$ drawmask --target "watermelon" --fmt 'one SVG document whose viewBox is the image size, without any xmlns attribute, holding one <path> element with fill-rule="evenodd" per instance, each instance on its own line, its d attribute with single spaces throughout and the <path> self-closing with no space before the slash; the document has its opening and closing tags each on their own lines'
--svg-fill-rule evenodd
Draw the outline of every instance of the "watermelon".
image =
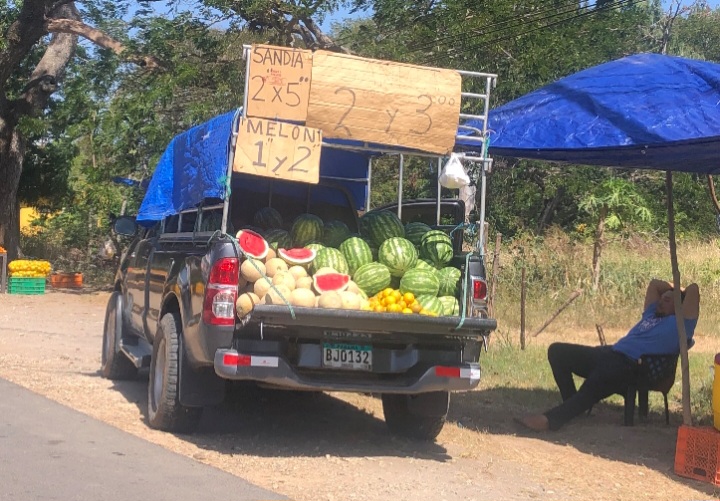
<svg viewBox="0 0 720 501">
<path fill-rule="evenodd" d="M 350 231 L 346 224 L 341 221 L 336 220 L 332 220 L 324 223 L 322 243 L 327 246 L 337 248 L 350 236 Z"/>
<path fill-rule="evenodd" d="M 323 267 L 328 267 L 333 269 L 340 273 L 349 273 L 349 267 L 347 261 L 340 250 L 329 247 L 325 247 L 317 252 L 317 255 L 312 264 L 313 270 L 318 270 Z"/>
<path fill-rule="evenodd" d="M 353 280 L 361 290 L 369 296 L 373 296 L 390 285 L 391 279 L 391 274 L 387 267 L 383 264 L 372 262 L 358 268 L 353 275 Z"/>
<path fill-rule="evenodd" d="M 314 242 L 306 245 L 305 244 L 305 248 L 313 250 L 316 252 L 320 252 L 318 251 L 326 247 L 320 243 Z"/>
<path fill-rule="evenodd" d="M 278 249 L 278 255 L 287 263 L 291 265 L 303 265 L 311 263 L 316 257 L 316 253 L 313 249 L 304 248 L 284 249 Z"/>
<path fill-rule="evenodd" d="M 284 230 L 280 229 L 272 229 L 264 233 L 264 237 L 272 249 L 276 250 L 280 248 L 288 248 L 292 247 L 292 240 L 288 232 Z"/>
<path fill-rule="evenodd" d="M 454 253 L 452 242 L 449 236 L 440 230 L 432 230 L 424 235 L 421 240 L 420 249 L 420 257 L 427 260 L 436 267 L 440 268 L 452 260 Z"/>
<path fill-rule="evenodd" d="M 401 277 L 393 276 L 391 274 L 391 280 L 390 285 L 389 287 L 395 290 L 399 290 L 400 286 Z"/>
<path fill-rule="evenodd" d="M 422 236 L 423 236 L 433 229 L 426 224 L 421 222 L 412 222 L 405 225 L 405 237 L 413 243 L 417 248 L 420 245 Z"/>
<path fill-rule="evenodd" d="M 407 271 L 401 279 L 400 284 L 400 293 L 412 292 L 415 296 L 424 295 L 428 295 L 437 296 L 439 290 L 440 284 L 439 280 L 435 272 L 415 268 Z"/>
<path fill-rule="evenodd" d="M 378 258 L 379 262 L 386 265 L 394 277 L 402 277 L 406 271 L 415 267 L 418 259 L 418 253 L 414 245 L 407 239 L 400 237 L 393 237 L 383 242 L 378 251 Z"/>
<path fill-rule="evenodd" d="M 440 282 L 439 296 L 455 296 L 459 289 L 461 275 L 461 271 L 457 268 L 453 267 L 444 267 L 436 272 Z"/>
<path fill-rule="evenodd" d="M 405 231 L 402 223 L 395 213 L 385 210 L 373 211 L 367 213 L 360 218 L 360 231 L 361 235 L 368 238 L 375 247 L 379 248 L 384 241 L 393 237 L 405 237 Z"/>
<path fill-rule="evenodd" d="M 453 296 L 442 296 L 438 298 L 442 305 L 442 316 L 460 316 L 460 309 L 458 300 Z"/>
<path fill-rule="evenodd" d="M 417 269 L 422 269 L 430 271 L 436 272 L 437 270 L 433 265 L 426 260 L 422 259 L 418 259 L 418 260 L 415 267 Z"/>
<path fill-rule="evenodd" d="M 270 207 L 266 207 L 259 210 L 255 213 L 253 221 L 255 225 L 263 229 L 267 230 L 275 228 L 282 228 L 283 224 L 283 220 L 281 214 L 275 209 Z"/>
<path fill-rule="evenodd" d="M 250 230 L 239 230 L 236 235 L 240 248 L 245 255 L 257 259 L 264 259 L 268 252 L 269 246 L 266 240 L 259 234 Z"/>
<path fill-rule="evenodd" d="M 421 305 L 423 309 L 428 311 L 437 315 L 442 315 L 444 311 L 444 306 L 440 299 L 432 295 L 418 295 L 415 300 Z"/>
<path fill-rule="evenodd" d="M 349 268 L 349 273 L 354 274 L 357 269 L 364 265 L 372 262 L 373 260 L 372 252 L 370 246 L 362 238 L 356 237 L 351 237 L 342 242 L 339 249 L 345 258 Z"/>
<path fill-rule="evenodd" d="M 316 216 L 311 214 L 302 214 L 294 220 L 290 233 L 293 243 L 297 247 L 303 247 L 312 242 L 321 240 L 323 233 L 323 220 Z"/>
<path fill-rule="evenodd" d="M 318 273 L 313 276 L 313 285 L 316 291 L 320 294 L 332 291 L 340 292 L 346 290 L 350 281 L 350 276 L 342 273 L 325 272 L 323 273 Z"/>
</svg>

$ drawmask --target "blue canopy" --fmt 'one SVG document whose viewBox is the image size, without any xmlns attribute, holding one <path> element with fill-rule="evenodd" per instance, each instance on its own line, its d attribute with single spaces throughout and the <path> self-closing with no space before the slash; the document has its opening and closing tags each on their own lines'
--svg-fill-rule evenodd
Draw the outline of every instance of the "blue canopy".
<svg viewBox="0 0 720 501">
<path fill-rule="evenodd" d="M 720 172 L 720 65 L 703 61 L 653 54 L 638 54 L 597 66 L 574 74 L 519 98 L 490 112 L 489 120 L 490 138 L 489 153 L 495 155 L 614 167 L 629 167 L 713 174 Z"/>
<path fill-rule="evenodd" d="M 157 165 L 140 208 L 137 219 L 141 223 L 149 224 L 186 209 L 195 207 L 207 198 L 224 198 L 225 186 L 233 124 L 240 111 L 236 110 L 216 117 L 176 136 L 169 144 Z M 364 207 L 367 195 L 368 158 L 372 153 L 362 153 L 323 147 L 320 160 L 320 178 L 328 178 L 347 189 L 357 209 Z M 268 192 L 270 179 L 246 175 L 233 174 L 232 186 L 255 191 Z M 305 198 L 307 187 L 299 183 L 281 183 L 274 188 L 279 192 L 300 198 Z M 332 190 L 317 189 L 312 193 L 318 200 L 337 205 L 346 205 L 347 201 Z M 340 145 L 343 141 L 335 141 Z"/>
</svg>

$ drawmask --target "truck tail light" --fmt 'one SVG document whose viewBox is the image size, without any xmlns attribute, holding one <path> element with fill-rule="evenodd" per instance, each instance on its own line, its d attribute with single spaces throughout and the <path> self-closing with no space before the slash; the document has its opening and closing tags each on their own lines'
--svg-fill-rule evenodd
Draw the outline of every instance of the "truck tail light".
<svg viewBox="0 0 720 501">
<path fill-rule="evenodd" d="M 472 278 L 473 294 L 473 300 L 478 301 L 484 301 L 487 296 L 487 285 L 485 281 L 477 278 Z"/>
<path fill-rule="evenodd" d="M 239 262 L 237 258 L 221 258 L 213 265 L 205 292 L 203 308 L 203 321 L 210 325 L 234 325 L 235 319 L 235 304 L 237 297 L 237 290 L 239 283 Z"/>
</svg>

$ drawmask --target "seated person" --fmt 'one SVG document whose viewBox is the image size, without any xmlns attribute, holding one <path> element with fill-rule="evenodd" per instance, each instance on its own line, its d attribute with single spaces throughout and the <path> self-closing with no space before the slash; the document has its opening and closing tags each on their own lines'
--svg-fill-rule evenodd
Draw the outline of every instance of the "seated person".
<svg viewBox="0 0 720 501">
<path fill-rule="evenodd" d="M 634 375 L 638 359 L 643 355 L 679 353 L 679 343 L 672 284 L 653 278 L 647 289 L 642 318 L 627 334 L 613 345 L 593 347 L 566 343 L 553 343 L 548 350 L 548 359 L 563 402 L 543 414 L 528 415 L 517 421 L 533 431 L 557 430 L 573 418 L 589 410 L 594 404 L 615 393 L 623 394 Z M 688 341 L 692 338 L 699 315 L 699 289 L 697 284 L 692 284 L 683 290 L 682 312 Z M 575 386 L 573 374 L 586 378 L 578 391 Z"/>
</svg>

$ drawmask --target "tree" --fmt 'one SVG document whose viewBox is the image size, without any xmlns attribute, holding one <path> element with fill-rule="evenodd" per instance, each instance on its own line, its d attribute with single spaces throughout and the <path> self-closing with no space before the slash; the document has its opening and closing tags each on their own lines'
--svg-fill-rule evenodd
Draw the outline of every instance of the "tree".
<svg viewBox="0 0 720 501">
<path fill-rule="evenodd" d="M 76 52 L 79 37 L 89 40 L 98 46 L 108 50 L 129 61 L 150 69 L 159 68 L 159 62 L 150 56 L 140 57 L 132 53 L 126 45 L 98 29 L 83 22 L 81 12 L 71 0 L 29 0 L 19 3 L 3 0 L 0 9 L 4 13 L 0 25 L 3 35 L 0 44 L 0 179 L 4 180 L 0 187 L 0 242 L 8 251 L 11 260 L 19 253 L 19 205 L 17 196 L 25 158 L 28 151 L 28 136 L 23 128 L 24 122 L 47 112 L 53 95 L 59 88 L 65 74 L 66 68 Z M 91 11 L 98 8 L 91 5 Z"/>
</svg>

